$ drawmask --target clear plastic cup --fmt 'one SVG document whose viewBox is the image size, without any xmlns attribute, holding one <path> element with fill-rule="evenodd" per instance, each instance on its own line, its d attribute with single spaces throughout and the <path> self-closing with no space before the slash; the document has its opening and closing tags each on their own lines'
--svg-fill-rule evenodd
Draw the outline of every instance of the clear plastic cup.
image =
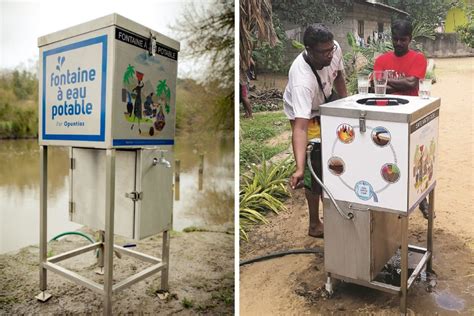
<svg viewBox="0 0 474 316">
<path fill-rule="evenodd" d="M 425 79 L 419 79 L 419 96 L 423 99 L 428 99 L 430 96 L 432 81 L 433 80 L 429 79 L 423 78 Z"/>
<path fill-rule="evenodd" d="M 375 91 L 375 96 L 378 97 L 384 97 L 386 93 L 386 89 L 388 76 L 388 72 L 386 71 L 374 71 L 373 74 L 374 85 Z"/>
<path fill-rule="evenodd" d="M 365 95 L 368 94 L 369 84 L 369 80 L 368 75 L 358 75 L 357 77 L 358 89 L 358 93 L 361 94 Z"/>
</svg>

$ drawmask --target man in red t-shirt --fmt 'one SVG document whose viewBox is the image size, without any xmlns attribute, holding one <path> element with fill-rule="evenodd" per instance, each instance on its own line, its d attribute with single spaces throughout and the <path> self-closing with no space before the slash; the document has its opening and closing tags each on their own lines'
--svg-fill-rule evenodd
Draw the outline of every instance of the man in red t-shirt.
<svg viewBox="0 0 474 316">
<path fill-rule="evenodd" d="M 383 70 L 394 70 L 389 75 L 387 83 L 387 93 L 392 94 L 407 95 L 418 96 L 418 81 L 426 75 L 427 61 L 425 57 L 422 53 L 409 49 L 409 45 L 412 39 L 412 26 L 410 22 L 406 20 L 397 20 L 392 23 L 391 29 L 392 33 L 392 40 L 394 51 L 385 53 L 376 59 L 374 65 L 374 71 Z"/>
<path fill-rule="evenodd" d="M 406 20 L 396 20 L 391 24 L 392 42 L 395 51 L 385 53 L 376 59 L 374 65 L 374 71 L 381 70 L 392 70 L 387 81 L 387 93 L 393 94 L 417 96 L 419 88 L 419 80 L 425 77 L 427 65 L 427 61 L 425 57 L 422 53 L 409 49 L 409 45 L 412 39 L 412 26 L 410 22 Z M 425 218 L 428 218 L 428 202 L 426 198 L 421 201 L 419 207 Z"/>
</svg>

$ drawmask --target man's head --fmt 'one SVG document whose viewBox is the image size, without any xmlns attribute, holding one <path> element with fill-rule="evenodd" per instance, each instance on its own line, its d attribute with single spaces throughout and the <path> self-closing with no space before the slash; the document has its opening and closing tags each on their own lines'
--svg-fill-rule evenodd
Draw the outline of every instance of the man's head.
<svg viewBox="0 0 474 316">
<path fill-rule="evenodd" d="M 337 48 L 333 40 L 333 35 L 324 24 L 316 24 L 308 27 L 305 31 L 303 38 L 303 42 L 305 46 L 306 50 L 311 61 L 318 70 L 326 66 L 330 65 L 333 57 L 333 54 Z"/>
<path fill-rule="evenodd" d="M 392 39 L 392 43 L 394 48 L 394 52 L 396 56 L 401 56 L 405 55 L 408 51 L 408 47 L 412 39 L 412 32 L 413 28 L 411 23 L 406 20 L 396 20 L 391 24 Z"/>
</svg>

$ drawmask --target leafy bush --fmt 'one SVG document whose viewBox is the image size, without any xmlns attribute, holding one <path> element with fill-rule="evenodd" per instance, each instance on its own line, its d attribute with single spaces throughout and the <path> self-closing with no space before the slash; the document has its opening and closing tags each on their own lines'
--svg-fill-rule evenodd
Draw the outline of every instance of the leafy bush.
<svg viewBox="0 0 474 316">
<path fill-rule="evenodd" d="M 288 179 L 295 169 L 294 161 L 288 158 L 276 164 L 268 163 L 263 155 L 261 166 L 252 165 L 249 173 L 242 176 L 239 196 L 240 206 L 239 214 L 240 222 L 239 220 L 240 238 L 248 240 L 247 230 L 251 225 L 259 223 L 266 223 L 268 222 L 264 215 L 269 212 L 273 212 L 278 213 L 287 209 L 282 202 L 290 195 L 287 186 Z"/>
<path fill-rule="evenodd" d="M 256 67 L 261 71 L 268 72 L 286 72 L 289 66 L 285 62 L 285 56 L 284 52 L 285 48 L 285 44 L 288 40 L 285 32 L 277 16 L 273 14 L 272 18 L 273 20 L 273 24 L 278 40 L 277 44 L 275 46 L 271 47 L 269 43 L 265 42 L 257 42 L 255 50 L 252 53 L 252 57 L 256 63 Z"/>
<path fill-rule="evenodd" d="M 470 23 L 470 24 L 459 26 L 455 29 L 460 38 L 463 43 L 464 43 L 471 48 L 474 48 L 474 23 Z"/>
</svg>

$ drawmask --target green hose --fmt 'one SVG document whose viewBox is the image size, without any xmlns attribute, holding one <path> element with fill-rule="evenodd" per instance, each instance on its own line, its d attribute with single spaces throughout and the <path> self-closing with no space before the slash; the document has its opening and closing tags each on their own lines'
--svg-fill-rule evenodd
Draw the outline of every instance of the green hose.
<svg viewBox="0 0 474 316">
<path fill-rule="evenodd" d="M 94 239 L 93 239 L 89 236 L 81 232 L 75 231 L 71 231 L 73 232 L 64 232 L 54 237 L 50 240 L 50 242 L 54 240 L 56 240 L 66 235 L 77 235 L 81 236 L 85 238 L 92 243 L 95 243 Z"/>
</svg>

